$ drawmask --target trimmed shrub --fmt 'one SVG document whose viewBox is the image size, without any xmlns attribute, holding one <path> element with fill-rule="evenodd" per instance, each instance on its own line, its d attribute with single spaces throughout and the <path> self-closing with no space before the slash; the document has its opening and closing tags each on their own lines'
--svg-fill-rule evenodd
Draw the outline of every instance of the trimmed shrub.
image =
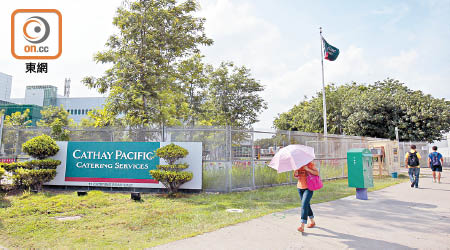
<svg viewBox="0 0 450 250">
<path fill-rule="evenodd" d="M 193 179 L 193 174 L 190 172 L 182 172 L 184 169 L 188 168 L 188 164 L 175 164 L 176 161 L 188 155 L 188 151 L 182 147 L 181 147 L 172 143 L 165 146 L 158 149 L 157 148 L 156 155 L 164 160 L 170 164 L 166 165 L 157 165 L 158 170 L 150 170 L 150 175 L 156 180 L 162 183 L 166 188 L 168 190 L 169 196 L 173 196 L 178 190 L 181 185 Z"/>
<path fill-rule="evenodd" d="M 0 167 L 4 168 L 5 170 L 9 172 L 14 171 L 19 168 L 28 169 L 56 169 L 61 163 L 61 161 L 52 159 L 48 158 L 50 159 L 38 160 L 34 160 L 23 162 L 4 163 L 0 164 Z"/>
<path fill-rule="evenodd" d="M 15 187 L 22 188 L 30 188 L 36 190 L 41 190 L 43 183 L 50 181 L 56 176 L 56 169 L 46 169 L 32 170 L 28 169 L 18 168 L 13 176 L 13 183 Z"/>
<path fill-rule="evenodd" d="M 159 181 L 169 190 L 169 194 L 171 195 L 175 194 L 178 190 L 179 186 L 193 179 L 193 174 L 190 172 L 165 171 L 162 170 L 150 170 L 152 177 Z"/>
<path fill-rule="evenodd" d="M 61 163 L 61 161 L 53 159 L 47 158 L 49 159 L 37 160 L 33 160 L 25 162 L 25 168 L 30 169 L 56 169 Z"/>
<path fill-rule="evenodd" d="M 170 144 L 165 146 L 158 149 L 157 148 L 156 155 L 159 157 L 164 159 L 169 165 L 173 165 L 179 159 L 183 158 L 188 155 L 189 152 L 185 149 L 184 148 L 179 146 L 172 143 Z"/>
<path fill-rule="evenodd" d="M 19 168 L 23 168 L 25 164 L 24 163 L 26 162 L 14 162 L 10 163 L 0 163 L 0 167 L 4 168 L 6 171 L 11 172 L 15 172 L 13 171 Z"/>
<path fill-rule="evenodd" d="M 41 160 L 46 158 L 52 156 L 56 155 L 59 150 L 59 148 L 56 143 L 50 136 L 46 135 L 42 135 L 38 136 L 31 139 L 26 142 L 22 145 L 22 151 L 33 157 Z"/>
<path fill-rule="evenodd" d="M 2 167 L 7 171 L 13 174 L 12 178 L 14 186 L 17 188 L 25 188 L 37 190 L 41 190 L 44 183 L 52 180 L 56 175 L 56 169 L 61 163 L 61 161 L 49 158 L 45 159 L 47 157 L 54 156 L 59 150 L 59 148 L 54 140 L 50 137 L 46 135 L 42 135 L 33 138 L 26 142 L 22 145 L 23 151 L 27 153 L 31 156 L 39 160 L 32 160 L 24 162 L 2 163 L 0 167 Z"/>
<path fill-rule="evenodd" d="M 0 162 L 0 168 L 2 168 L 7 171 L 12 171 L 10 169 L 10 165 L 11 164 L 7 163 Z"/>
<path fill-rule="evenodd" d="M 157 168 L 161 170 L 170 171 L 176 171 L 186 169 L 190 166 L 189 165 L 185 163 L 183 164 L 166 165 L 157 165 Z"/>
</svg>

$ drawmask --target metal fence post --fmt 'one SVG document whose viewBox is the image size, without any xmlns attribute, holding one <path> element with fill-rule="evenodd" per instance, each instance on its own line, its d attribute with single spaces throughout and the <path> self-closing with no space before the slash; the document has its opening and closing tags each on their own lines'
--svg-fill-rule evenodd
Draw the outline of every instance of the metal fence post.
<svg viewBox="0 0 450 250">
<path fill-rule="evenodd" d="M 1 116 L 0 117 L 0 154 L 4 153 L 3 152 L 2 148 L 3 150 L 2 144 L 3 146 L 3 135 L 4 119 L 4 115 L 3 115 Z"/>
<path fill-rule="evenodd" d="M 20 140 L 20 129 L 16 129 L 16 143 L 14 151 L 15 155 L 18 156 L 20 151 L 20 145 L 19 147 L 20 142 L 19 144 Z"/>
<path fill-rule="evenodd" d="M 289 129 L 288 134 L 288 145 L 292 144 L 291 143 L 291 132 Z"/>
<path fill-rule="evenodd" d="M 252 165 L 252 188 L 255 189 L 255 158 L 254 141 L 254 131 L 252 128 L 251 135 L 251 149 Z"/>
<path fill-rule="evenodd" d="M 227 154 L 228 162 L 227 166 L 228 178 L 228 183 L 227 181 L 228 187 L 228 192 L 231 192 L 232 190 L 232 163 L 233 165 L 232 158 L 232 135 L 231 126 L 227 126 L 226 131 L 226 148 L 228 155 Z"/>
<path fill-rule="evenodd" d="M 291 132 L 292 131 L 288 130 L 288 145 L 292 144 L 291 143 Z M 292 178 L 292 174 L 290 174 L 289 177 L 289 183 L 292 184 L 293 182 Z"/>
</svg>

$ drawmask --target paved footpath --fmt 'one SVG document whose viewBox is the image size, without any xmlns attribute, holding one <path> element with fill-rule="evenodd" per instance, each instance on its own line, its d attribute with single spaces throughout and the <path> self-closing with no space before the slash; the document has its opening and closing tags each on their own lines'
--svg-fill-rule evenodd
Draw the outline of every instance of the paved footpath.
<svg viewBox="0 0 450 250">
<path fill-rule="evenodd" d="M 369 193 L 369 201 L 356 200 L 353 196 L 330 202 L 311 205 L 316 217 L 317 228 L 306 229 L 304 234 L 295 231 L 299 224 L 300 209 L 294 209 L 269 215 L 243 223 L 223 228 L 213 232 L 159 246 L 153 249 L 349 249 L 450 249 L 450 172 L 443 173 L 442 184 L 432 183 L 429 169 L 422 169 L 423 176 L 420 180 L 419 189 L 411 188 L 409 183 L 404 183 L 374 192 Z"/>
</svg>

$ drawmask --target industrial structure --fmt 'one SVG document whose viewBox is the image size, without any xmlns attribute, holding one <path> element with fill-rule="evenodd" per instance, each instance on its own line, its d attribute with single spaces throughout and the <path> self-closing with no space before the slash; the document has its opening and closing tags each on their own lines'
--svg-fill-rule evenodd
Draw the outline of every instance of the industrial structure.
<svg viewBox="0 0 450 250">
<path fill-rule="evenodd" d="M 88 112 L 94 109 L 102 109 L 106 99 L 105 97 L 70 97 L 70 89 L 71 79 L 66 77 L 64 84 L 64 96 L 57 95 L 58 87 L 51 85 L 31 85 L 26 87 L 24 98 L 11 98 L 12 76 L 0 72 L 0 110 L 4 109 L 8 110 L 5 114 L 13 113 L 18 111 L 23 112 L 26 108 L 30 109 L 30 119 L 33 120 L 33 124 L 35 124 L 35 120 L 41 118 L 40 111 L 47 106 L 63 106 L 69 113 L 69 119 L 72 119 L 79 124 L 83 118 L 87 118 Z"/>
</svg>

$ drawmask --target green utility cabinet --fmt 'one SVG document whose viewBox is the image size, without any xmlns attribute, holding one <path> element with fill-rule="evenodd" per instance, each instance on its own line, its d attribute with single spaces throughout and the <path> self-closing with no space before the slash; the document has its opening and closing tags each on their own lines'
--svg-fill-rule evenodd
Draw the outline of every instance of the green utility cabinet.
<svg viewBox="0 0 450 250">
<path fill-rule="evenodd" d="M 348 180 L 349 187 L 362 188 L 366 188 L 373 187 L 373 180 L 372 159 L 372 155 L 370 149 L 361 148 L 356 149 L 350 149 L 347 153 Z"/>
</svg>

